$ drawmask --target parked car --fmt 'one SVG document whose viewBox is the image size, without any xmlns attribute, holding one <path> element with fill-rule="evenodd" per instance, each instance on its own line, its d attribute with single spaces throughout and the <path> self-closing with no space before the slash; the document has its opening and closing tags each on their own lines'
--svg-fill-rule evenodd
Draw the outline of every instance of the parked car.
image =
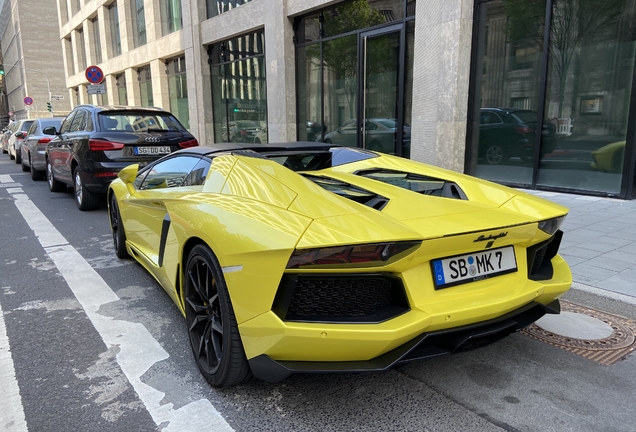
<svg viewBox="0 0 636 432">
<path fill-rule="evenodd" d="M 123 169 L 108 191 L 109 215 L 115 253 L 120 258 L 133 257 L 157 279 L 185 317 L 184 329 L 200 372 L 212 386 L 228 387 L 253 376 L 273 383 L 293 373 L 381 371 L 416 360 L 459 352 L 491 343 L 524 328 L 547 313 L 559 313 L 559 299 L 572 283 L 571 270 L 558 252 L 563 233 L 559 229 L 568 209 L 533 195 L 404 158 L 321 143 L 242 144 L 218 143 L 173 153 L 142 168 L 134 164 Z"/>
<path fill-rule="evenodd" d="M 22 120 L 18 120 L 15 128 L 13 134 L 9 137 L 7 145 L 10 159 L 14 159 L 16 164 L 21 164 L 21 146 L 25 137 L 27 136 L 28 131 L 32 124 L 33 124 L 34 120 L 28 120 L 24 119 Z"/>
<path fill-rule="evenodd" d="M 257 137 L 261 134 L 264 129 L 257 122 L 250 120 L 234 120 L 236 121 L 231 121 L 223 125 L 222 137 L 224 142 L 234 142 L 253 143 Z"/>
<path fill-rule="evenodd" d="M 536 140 L 537 118 L 537 112 L 533 111 L 514 108 L 481 108 L 479 122 L 479 155 L 487 164 L 496 165 L 507 161 L 512 157 L 518 157 L 525 161 L 533 160 L 534 156 L 534 148 Z M 556 149 L 557 141 L 556 126 L 551 122 L 544 122 L 541 132 L 542 136 L 541 143 L 541 158 Z"/>
<path fill-rule="evenodd" d="M 395 154 L 396 138 L 396 134 L 398 123 L 396 119 L 384 118 L 372 118 L 365 121 L 365 148 L 371 150 L 391 154 Z M 358 134 L 357 119 L 351 119 L 345 123 L 336 130 L 328 133 L 324 137 L 324 142 L 351 147 L 356 147 Z M 406 123 L 403 127 L 403 146 L 406 147 L 410 146 L 411 132 L 411 126 Z"/>
<path fill-rule="evenodd" d="M 0 136 L 0 145 L 4 154 L 8 153 L 8 142 L 9 138 L 14 132 L 17 125 L 17 124 L 18 123 L 14 122 L 5 127 L 2 132 Z"/>
<path fill-rule="evenodd" d="M 172 152 L 187 147 L 198 146 L 198 142 L 171 113 L 158 108 L 81 105 L 75 108 L 63 121 L 58 132 L 56 127 L 50 126 L 43 129 L 44 134 L 56 134 L 55 138 L 47 144 L 45 158 L 47 178 L 50 190 L 54 192 L 63 191 L 67 185 L 73 186 L 77 205 L 80 210 L 89 210 L 97 208 L 110 183 L 121 169 L 132 163 L 144 165 Z"/>
<path fill-rule="evenodd" d="M 32 180 L 40 180 L 44 179 L 46 171 L 45 157 L 47 144 L 56 136 L 51 134 L 46 134 L 42 131 L 46 128 L 53 126 L 58 130 L 65 117 L 54 117 L 34 120 L 21 147 L 21 162 L 23 171 L 30 171 Z"/>
</svg>

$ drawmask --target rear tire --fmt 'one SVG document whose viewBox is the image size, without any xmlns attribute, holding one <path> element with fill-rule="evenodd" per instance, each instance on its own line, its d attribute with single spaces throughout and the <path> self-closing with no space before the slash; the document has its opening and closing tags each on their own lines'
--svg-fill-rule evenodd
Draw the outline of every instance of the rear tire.
<svg viewBox="0 0 636 432">
<path fill-rule="evenodd" d="M 121 259 L 129 258 L 129 255 L 126 249 L 126 237 L 120 212 L 119 212 L 117 200 L 114 193 L 111 193 L 109 209 L 109 214 L 115 252 L 117 257 Z"/>
<path fill-rule="evenodd" d="M 18 150 L 14 148 L 15 154 L 15 163 L 17 164 L 21 164 L 22 160 L 21 155 Z"/>
<path fill-rule="evenodd" d="M 47 157 L 46 164 L 46 173 L 48 185 L 51 192 L 62 192 L 66 190 L 66 184 L 56 180 L 54 177 L 51 164 Z"/>
<path fill-rule="evenodd" d="M 492 165 L 496 165 L 500 164 L 506 160 L 506 156 L 504 151 L 502 147 L 498 145 L 494 144 L 489 146 L 486 150 L 485 158 L 488 164 Z"/>
<path fill-rule="evenodd" d="M 30 166 L 26 166 L 24 162 L 24 160 L 22 160 L 21 163 L 21 167 L 22 171 L 26 172 L 30 171 Z M 30 161 L 29 162 L 30 164 Z"/>
<path fill-rule="evenodd" d="M 233 309 L 220 266 L 211 250 L 206 245 L 196 245 L 190 253 L 185 268 L 184 283 L 186 320 L 191 348 L 197 365 L 205 379 L 214 387 L 223 388 L 238 384 L 252 376 L 244 351 Z"/>
<path fill-rule="evenodd" d="M 73 183 L 75 199 L 78 208 L 82 211 L 86 211 L 93 210 L 98 208 L 100 203 L 99 196 L 89 191 L 83 183 L 81 179 L 80 170 L 78 165 L 73 171 Z"/>
<path fill-rule="evenodd" d="M 37 181 L 43 180 L 45 176 L 45 172 L 38 170 L 36 170 L 33 166 L 32 160 L 30 160 L 30 172 L 32 180 Z"/>
<path fill-rule="evenodd" d="M 14 160 L 15 158 L 10 149 L 8 151 L 10 160 Z"/>
</svg>

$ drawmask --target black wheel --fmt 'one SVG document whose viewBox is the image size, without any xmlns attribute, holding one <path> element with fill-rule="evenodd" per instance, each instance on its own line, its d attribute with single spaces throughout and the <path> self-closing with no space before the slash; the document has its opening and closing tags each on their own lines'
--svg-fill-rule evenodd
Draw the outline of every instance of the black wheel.
<svg viewBox="0 0 636 432">
<path fill-rule="evenodd" d="M 21 162 L 21 167 L 22 171 L 26 172 L 30 171 L 30 167 L 26 165 L 25 164 L 23 159 Z M 30 163 L 30 160 L 29 161 Z"/>
<path fill-rule="evenodd" d="M 30 172 L 32 180 L 36 181 L 40 181 L 44 178 L 45 172 L 38 170 L 35 169 L 33 165 L 32 160 L 30 160 Z"/>
<path fill-rule="evenodd" d="M 114 193 L 112 193 L 110 199 L 109 214 L 115 252 L 117 257 L 122 259 L 130 257 L 125 246 L 126 238 L 122 220 L 118 207 L 117 200 Z"/>
<path fill-rule="evenodd" d="M 488 164 L 495 165 L 502 163 L 506 159 L 504 150 L 501 146 L 494 144 L 488 147 L 486 151 L 485 158 Z"/>
<path fill-rule="evenodd" d="M 82 211 L 94 210 L 99 207 L 99 196 L 89 191 L 83 183 L 81 179 L 80 170 L 78 165 L 73 171 L 73 184 L 76 203 L 78 208 Z"/>
<path fill-rule="evenodd" d="M 222 388 L 238 384 L 252 375 L 244 352 L 232 306 L 219 264 L 210 249 L 203 245 L 196 245 L 189 255 L 185 271 L 185 305 L 186 319 L 191 347 L 197 364 L 203 376 L 212 386 Z"/>
<path fill-rule="evenodd" d="M 13 154 L 11 153 L 10 148 L 8 151 L 10 160 L 14 160 L 15 158 Z"/>
<path fill-rule="evenodd" d="M 15 163 L 17 164 L 21 164 L 22 162 L 22 160 L 21 155 L 19 150 L 14 147 L 15 155 Z"/>
<path fill-rule="evenodd" d="M 51 164 L 49 159 L 47 157 L 46 162 L 46 175 L 49 188 L 51 192 L 63 192 L 66 188 L 66 184 L 62 183 L 55 179 L 53 173 Z"/>
</svg>

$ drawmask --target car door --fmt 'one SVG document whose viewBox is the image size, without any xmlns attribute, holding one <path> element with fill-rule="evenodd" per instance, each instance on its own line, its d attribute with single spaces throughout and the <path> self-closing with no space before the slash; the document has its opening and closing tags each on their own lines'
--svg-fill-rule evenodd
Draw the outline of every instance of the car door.
<svg viewBox="0 0 636 432">
<path fill-rule="evenodd" d="M 135 246 L 154 267 L 161 267 L 163 263 L 163 254 L 167 233 L 170 223 L 170 218 L 165 201 L 175 199 L 186 193 L 191 193 L 193 188 L 202 189 L 203 182 L 199 180 L 202 176 L 190 175 L 198 172 L 197 165 L 204 162 L 199 155 L 177 155 L 160 161 L 142 172 L 134 183 L 135 191 L 120 209 L 126 232 L 127 240 Z"/>
<path fill-rule="evenodd" d="M 66 141 L 68 140 L 68 135 L 70 131 L 72 123 L 78 111 L 77 110 L 71 112 L 62 123 L 58 135 L 48 144 L 47 149 L 49 159 L 53 175 L 58 181 L 63 179 L 68 182 L 71 178 L 67 166 L 70 155 Z"/>
</svg>

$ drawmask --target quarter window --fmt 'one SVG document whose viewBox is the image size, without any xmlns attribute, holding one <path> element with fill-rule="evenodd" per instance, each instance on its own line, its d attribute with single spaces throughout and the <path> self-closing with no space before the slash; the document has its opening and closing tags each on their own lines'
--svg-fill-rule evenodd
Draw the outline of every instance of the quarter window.
<svg viewBox="0 0 636 432">
<path fill-rule="evenodd" d="M 201 160 L 200 158 L 191 156 L 176 156 L 156 164 L 148 172 L 139 189 L 143 190 L 148 189 L 155 189 L 177 187 L 188 185 L 185 181 L 187 177 L 190 181 L 189 175 Z"/>
</svg>

